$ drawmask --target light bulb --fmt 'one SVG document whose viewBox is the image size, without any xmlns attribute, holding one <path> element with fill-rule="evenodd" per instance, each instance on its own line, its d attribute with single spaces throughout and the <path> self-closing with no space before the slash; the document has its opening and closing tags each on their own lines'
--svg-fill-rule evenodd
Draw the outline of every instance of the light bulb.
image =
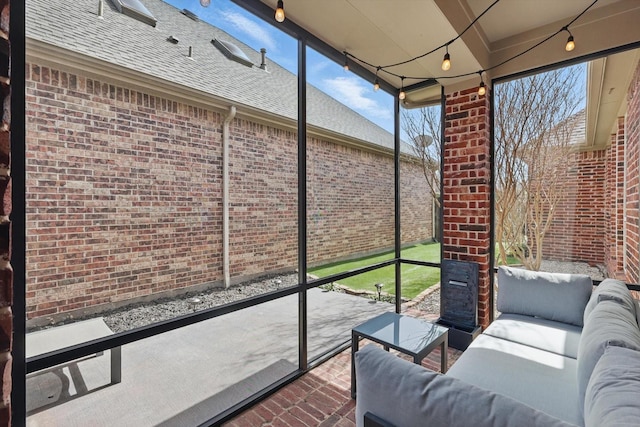
<svg viewBox="0 0 640 427">
<path fill-rule="evenodd" d="M 283 22 L 285 19 L 285 14 L 283 4 L 283 0 L 278 0 L 277 5 L 277 7 L 275 13 L 275 20 L 278 22 Z"/>
<path fill-rule="evenodd" d="M 478 95 L 480 96 L 484 96 L 486 93 L 486 86 L 484 82 L 485 81 L 481 81 L 481 82 L 478 89 Z"/>
<path fill-rule="evenodd" d="M 570 35 L 567 40 L 567 42 L 565 48 L 566 51 L 569 52 L 575 49 L 575 44 L 574 39 L 572 35 Z"/>
<path fill-rule="evenodd" d="M 399 94 L 399 98 L 400 100 L 404 100 L 406 98 L 406 94 L 404 90 L 401 90 Z"/>
<path fill-rule="evenodd" d="M 349 65 L 347 60 L 345 60 L 344 67 L 343 66 L 344 70 L 345 71 L 349 71 Z"/>
<path fill-rule="evenodd" d="M 451 65 L 450 56 L 448 52 L 444 55 L 444 58 L 442 64 L 442 70 L 447 71 L 451 68 Z"/>
<path fill-rule="evenodd" d="M 210 5 L 211 1 L 212 0 L 200 0 L 200 3 L 202 7 L 208 7 Z"/>
<path fill-rule="evenodd" d="M 374 91 L 378 91 L 380 87 L 379 80 L 376 78 L 374 82 L 374 87 L 373 85 Z"/>
</svg>

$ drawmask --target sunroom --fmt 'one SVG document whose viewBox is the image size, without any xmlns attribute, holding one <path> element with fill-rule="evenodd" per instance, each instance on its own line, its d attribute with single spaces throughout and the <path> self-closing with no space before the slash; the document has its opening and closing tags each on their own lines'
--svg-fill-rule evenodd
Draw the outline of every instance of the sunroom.
<svg viewBox="0 0 640 427">
<path fill-rule="evenodd" d="M 352 327 L 382 312 L 417 315 L 403 301 L 411 269 L 437 271 L 445 259 L 477 265 L 477 325 L 486 329 L 494 319 L 495 268 L 501 263 L 501 238 L 497 237 L 499 158 L 501 85 L 541 73 L 584 64 L 583 131 L 566 153 L 567 190 L 557 196 L 556 215 L 539 250 L 550 260 L 598 266 L 603 278 L 617 278 L 636 290 L 640 275 L 639 91 L 640 4 L 631 0 L 546 2 L 468 1 L 352 1 L 306 2 L 281 1 L 183 2 L 89 0 L 72 4 L 33 0 L 4 4 L 3 16 L 9 62 L 4 121 L 6 265 L 4 415 L 7 425 L 59 423 L 63 425 L 216 425 L 231 419 L 349 347 Z M 104 334 L 91 326 L 87 338 L 70 340 L 49 334 L 46 350 L 30 354 L 29 336 L 140 306 L 181 297 L 188 309 L 163 318 L 140 311 L 146 322 L 116 330 L 108 323 Z M 426 188 L 419 159 L 405 128 L 408 113 L 438 107 L 438 144 L 435 193 Z M 390 112 L 384 128 L 327 95 L 315 73 L 327 64 L 345 74 L 335 80 L 345 92 L 362 91 L 363 82 L 387 97 L 379 105 Z M 256 21 L 288 40 L 271 46 L 265 33 L 257 32 L 267 52 L 242 44 L 219 27 L 230 21 L 247 29 Z M 371 278 L 368 300 L 334 291 L 335 284 L 383 269 L 392 270 L 393 281 L 377 288 Z M 364 265 L 324 275 L 312 274 L 319 265 L 377 255 Z M 208 307 L 198 292 L 215 287 L 240 296 Z M 412 256 L 410 248 L 433 240 L 439 243 L 437 260 Z M 261 281 L 252 294 L 239 285 Z M 78 334 L 80 329 L 60 329 L 63 337 Z M 530 225 L 521 235 L 537 241 Z M 395 298 L 382 302 L 381 291 Z M 533 243 L 522 256 L 532 257 Z"/>
</svg>

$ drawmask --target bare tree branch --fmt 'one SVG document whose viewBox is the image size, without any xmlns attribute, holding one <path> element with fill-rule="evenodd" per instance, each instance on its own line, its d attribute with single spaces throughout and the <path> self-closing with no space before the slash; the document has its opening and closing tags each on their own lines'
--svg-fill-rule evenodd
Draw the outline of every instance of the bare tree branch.
<svg viewBox="0 0 640 427">
<path fill-rule="evenodd" d="M 543 256 L 542 250 L 544 238 L 550 227 L 557 207 L 564 190 L 564 180 L 567 166 L 565 161 L 570 150 L 571 137 L 577 123 L 574 115 L 582 99 L 582 92 L 575 89 L 583 84 L 577 78 L 582 74 L 576 66 L 519 79 L 495 86 L 496 105 L 495 118 L 495 142 L 496 240 L 498 248 L 498 263 L 507 264 L 507 255 L 513 255 L 528 269 L 539 270 Z"/>
<path fill-rule="evenodd" d="M 440 106 L 435 107 L 424 107 L 417 110 L 403 110 L 403 127 L 410 139 L 410 143 L 413 153 L 420 163 L 422 167 L 423 173 L 428 184 L 433 198 L 436 202 L 438 207 L 440 207 L 440 180 L 441 148 L 441 127 Z"/>
</svg>

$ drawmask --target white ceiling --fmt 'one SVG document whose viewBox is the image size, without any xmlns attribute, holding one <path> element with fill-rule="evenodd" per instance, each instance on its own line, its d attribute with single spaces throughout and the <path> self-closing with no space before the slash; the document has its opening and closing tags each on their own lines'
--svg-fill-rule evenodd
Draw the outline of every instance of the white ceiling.
<svg viewBox="0 0 640 427">
<path fill-rule="evenodd" d="M 418 56 L 452 40 L 495 0 L 286 0 L 284 4 L 287 18 L 339 51 L 345 51 L 373 65 L 388 65 Z M 430 78 L 437 78 L 447 91 L 478 83 L 477 71 L 491 68 L 556 32 L 584 10 L 594 0 L 501 0 L 490 10 L 460 39 L 449 46 L 453 66 L 448 72 L 442 71 L 440 67 L 444 52 L 442 48 L 420 60 L 388 69 L 399 76 L 421 77 L 405 80 L 406 86 Z M 576 49 L 570 54 L 563 49 L 569 33 L 563 32 L 530 53 L 492 70 L 489 77 L 499 77 L 555 63 L 626 44 L 640 41 L 640 0 L 600 0 L 570 27 L 576 41 Z M 397 88 L 401 86 L 400 78 L 387 75 L 382 71 L 381 76 Z M 260 0 L 274 9 L 277 0 Z M 472 76 L 458 78 L 450 77 L 468 73 Z"/>
<path fill-rule="evenodd" d="M 570 21 L 580 12 L 586 8 L 594 0 L 504 0 L 497 3 L 486 15 L 481 18 L 480 24 L 483 32 L 491 43 L 511 37 L 517 34 L 533 30 L 547 23 L 565 20 Z M 493 0 L 462 0 L 461 5 L 474 17 L 479 15 L 495 1 Z M 618 0 L 599 0 L 590 10 L 594 10 L 614 3 Z"/>
<path fill-rule="evenodd" d="M 380 77 L 399 89 L 402 83 L 398 76 L 417 77 L 404 79 L 405 87 L 434 77 L 447 92 L 474 87 L 479 83 L 478 71 L 485 70 L 484 81 L 488 83 L 494 78 L 505 77 L 632 44 L 637 48 L 640 43 L 640 0 L 598 0 L 586 13 L 582 13 L 594 0 L 500 0 L 459 39 L 449 45 L 452 65 L 449 71 L 441 71 L 444 48 L 415 61 L 386 69 L 397 76 L 380 71 Z M 456 38 L 471 22 L 496 0 L 284 0 L 286 19 L 295 23 L 340 52 L 344 51 L 374 66 L 366 66 L 374 73 L 377 67 L 408 60 L 432 50 Z M 635 54 L 611 60 L 590 76 L 601 79 L 599 83 L 589 84 L 589 89 L 587 138 L 591 146 L 602 145 L 623 105 L 621 93 L 626 91 L 631 70 L 635 68 L 639 57 Z M 405 106 L 418 106 L 440 98 L 440 85 L 408 93 Z M 564 46 L 569 34 L 563 31 L 530 52 L 511 59 L 560 30 L 580 14 L 579 18 L 569 26 L 577 44 L 574 51 L 566 53 Z M 277 0 L 260 0 L 274 10 Z M 591 91 L 599 85 L 603 87 L 599 93 Z M 609 94 L 610 88 L 617 88 Z"/>
</svg>

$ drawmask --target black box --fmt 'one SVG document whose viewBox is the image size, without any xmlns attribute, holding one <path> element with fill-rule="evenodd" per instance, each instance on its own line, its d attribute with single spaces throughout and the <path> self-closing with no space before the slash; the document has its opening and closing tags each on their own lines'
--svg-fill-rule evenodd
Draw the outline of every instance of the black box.
<svg viewBox="0 0 640 427">
<path fill-rule="evenodd" d="M 479 325 L 473 327 L 457 325 L 453 324 L 442 319 L 438 319 L 436 323 L 442 326 L 449 328 L 448 337 L 448 346 L 455 349 L 463 351 L 467 349 L 471 342 L 481 333 L 482 329 Z"/>
</svg>

